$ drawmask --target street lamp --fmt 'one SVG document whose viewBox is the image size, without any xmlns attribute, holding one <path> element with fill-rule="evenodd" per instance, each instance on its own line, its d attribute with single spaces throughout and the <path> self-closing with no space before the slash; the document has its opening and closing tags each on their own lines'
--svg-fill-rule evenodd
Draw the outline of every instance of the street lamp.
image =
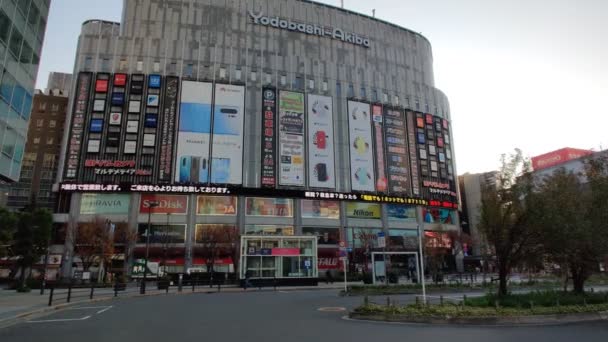
<svg viewBox="0 0 608 342">
<path fill-rule="evenodd" d="M 151 219 L 151 215 L 153 208 L 158 207 L 160 203 L 157 201 L 149 202 L 148 215 L 148 220 L 146 234 L 146 246 L 145 253 L 144 272 L 143 279 L 141 285 L 140 293 L 145 295 L 146 287 L 147 273 L 148 269 L 149 249 L 151 227 L 150 223 Z"/>
</svg>

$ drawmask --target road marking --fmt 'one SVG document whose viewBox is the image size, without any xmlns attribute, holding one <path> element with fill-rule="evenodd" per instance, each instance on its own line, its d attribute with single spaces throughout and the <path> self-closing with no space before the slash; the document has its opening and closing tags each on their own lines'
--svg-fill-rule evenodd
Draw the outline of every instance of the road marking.
<svg viewBox="0 0 608 342">
<path fill-rule="evenodd" d="M 73 307 L 65 308 L 65 310 L 80 310 L 95 309 L 99 309 L 108 308 L 108 306 L 86 306 L 84 307 Z"/>
<path fill-rule="evenodd" d="M 80 318 L 66 319 L 55 319 L 47 320 L 25 321 L 28 323 L 47 323 L 58 322 L 77 321 L 83 321 L 88 319 L 92 316 L 89 316 L 91 315 Z"/>
<path fill-rule="evenodd" d="M 107 306 L 109 307 L 105 307 L 104 309 L 97 311 L 96 315 L 97 314 L 100 314 L 112 308 L 114 306 Z"/>
<path fill-rule="evenodd" d="M 341 312 L 346 311 L 346 308 L 342 307 L 322 307 L 317 309 L 318 311 L 327 312 Z"/>
</svg>

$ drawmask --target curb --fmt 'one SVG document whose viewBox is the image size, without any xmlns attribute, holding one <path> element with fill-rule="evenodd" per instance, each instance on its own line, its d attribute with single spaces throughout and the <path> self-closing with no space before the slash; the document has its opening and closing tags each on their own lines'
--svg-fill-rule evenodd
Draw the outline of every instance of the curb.
<svg viewBox="0 0 608 342">
<path fill-rule="evenodd" d="M 600 312 L 573 314 L 538 315 L 532 316 L 502 317 L 473 317 L 463 318 L 415 317 L 402 315 L 364 314 L 350 312 L 348 318 L 352 320 L 378 322 L 383 322 L 413 324 L 454 325 L 494 326 L 513 326 L 552 325 L 599 321 L 608 320 L 608 311 Z"/>
</svg>

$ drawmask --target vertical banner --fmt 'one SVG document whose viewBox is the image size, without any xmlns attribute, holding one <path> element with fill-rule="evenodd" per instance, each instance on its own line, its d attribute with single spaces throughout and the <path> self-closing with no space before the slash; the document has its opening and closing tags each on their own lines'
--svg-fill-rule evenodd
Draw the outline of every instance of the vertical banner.
<svg viewBox="0 0 608 342">
<path fill-rule="evenodd" d="M 304 94 L 302 93 L 287 91 L 279 91 L 279 114 L 278 118 L 279 130 L 279 150 L 280 158 L 279 181 L 280 185 L 305 186 L 304 161 Z"/>
<path fill-rule="evenodd" d="M 276 185 L 276 146 L 275 136 L 276 116 L 276 90 L 268 87 L 263 89 L 262 109 L 263 125 L 261 153 L 262 168 L 261 173 L 261 186 L 267 188 L 274 188 Z"/>
<path fill-rule="evenodd" d="M 89 94 L 91 85 L 92 75 L 91 73 L 80 72 L 78 76 L 73 114 L 71 124 L 71 132 L 68 143 L 65 177 L 68 178 L 76 178 L 79 164 L 85 121 L 85 114 L 86 114 L 89 102 Z"/>
<path fill-rule="evenodd" d="M 176 157 L 175 180 L 181 183 L 207 183 L 209 171 L 209 151 L 211 124 L 211 108 L 213 87 L 211 83 L 203 82 L 183 81 L 181 95 L 180 110 L 177 153 Z"/>
<path fill-rule="evenodd" d="M 308 113 L 307 117 L 308 137 L 308 174 L 310 187 L 326 188 L 335 189 L 335 183 L 334 136 L 333 127 L 333 105 L 331 97 L 309 94 L 308 97 Z"/>
<path fill-rule="evenodd" d="M 215 98 L 213 116 L 211 173 L 211 183 L 220 184 L 242 184 L 243 139 L 245 87 L 236 85 L 216 84 L 215 89 Z"/>
<path fill-rule="evenodd" d="M 405 113 L 399 109 L 385 109 L 385 136 L 387 148 L 388 171 L 389 181 L 389 192 L 397 194 L 409 194 L 409 179 L 406 131 Z"/>
<path fill-rule="evenodd" d="M 384 119 L 381 105 L 372 105 L 373 136 L 374 137 L 376 157 L 376 190 L 379 192 L 387 192 L 386 164 L 386 160 L 384 150 L 384 137 L 383 133 Z"/>
<path fill-rule="evenodd" d="M 160 142 L 159 175 L 159 181 L 170 181 L 173 152 L 175 126 L 176 118 L 179 83 L 178 77 L 168 76 L 165 82 L 164 99 L 160 135 L 161 133 Z"/>
<path fill-rule="evenodd" d="M 420 196 L 420 184 L 418 162 L 416 143 L 416 128 L 417 122 L 415 112 L 407 111 L 407 125 L 409 153 L 410 165 L 412 187 L 412 191 L 414 196 Z"/>
<path fill-rule="evenodd" d="M 370 105 L 366 103 L 352 101 L 348 101 L 348 113 L 350 148 L 350 163 L 352 191 L 375 191 L 374 160 L 374 156 L 372 142 L 372 131 L 371 124 Z"/>
</svg>

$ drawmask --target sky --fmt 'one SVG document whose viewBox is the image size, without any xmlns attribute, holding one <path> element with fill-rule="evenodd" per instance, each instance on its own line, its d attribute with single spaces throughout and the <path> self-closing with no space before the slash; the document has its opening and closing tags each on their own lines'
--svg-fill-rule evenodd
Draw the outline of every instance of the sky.
<svg viewBox="0 0 608 342">
<path fill-rule="evenodd" d="M 376 9 L 376 17 L 421 33 L 430 40 L 433 48 L 435 84 L 449 97 L 457 168 L 458 174 L 490 171 L 498 168 L 500 155 L 521 148 L 526 156 L 534 156 L 564 147 L 600 150 L 608 148 L 608 42 L 608 1 L 604 0 L 377 0 L 344 0 L 347 9 L 371 15 L 372 9 Z M 88 19 L 120 20 L 123 0 L 53 0 L 51 8 L 37 85 L 44 89 L 49 71 L 71 72 L 81 23 Z M 340 0 L 321 1 L 339 6 Z"/>
</svg>

